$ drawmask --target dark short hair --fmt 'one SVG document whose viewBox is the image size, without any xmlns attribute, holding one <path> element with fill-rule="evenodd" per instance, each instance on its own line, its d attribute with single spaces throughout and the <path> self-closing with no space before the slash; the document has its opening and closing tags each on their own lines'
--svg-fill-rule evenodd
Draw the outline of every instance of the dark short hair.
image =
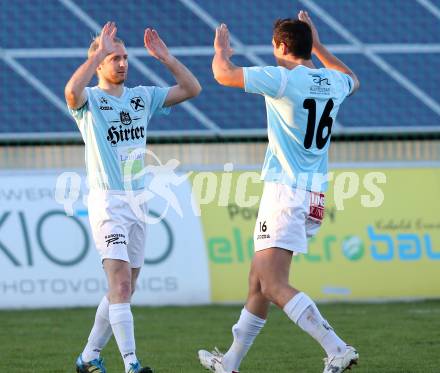
<svg viewBox="0 0 440 373">
<path fill-rule="evenodd" d="M 313 42 L 312 32 L 310 26 L 306 23 L 297 19 L 285 18 L 287 19 L 279 19 L 275 21 L 273 31 L 273 38 L 277 47 L 282 43 L 286 44 L 289 53 L 298 58 L 311 59 L 311 55 Z"/>
</svg>

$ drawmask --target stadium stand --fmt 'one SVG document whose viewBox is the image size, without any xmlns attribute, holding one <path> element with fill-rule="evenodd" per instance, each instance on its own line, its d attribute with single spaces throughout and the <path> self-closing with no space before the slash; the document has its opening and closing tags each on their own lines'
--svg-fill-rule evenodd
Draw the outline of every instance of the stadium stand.
<svg viewBox="0 0 440 373">
<path fill-rule="evenodd" d="M 0 0 L 0 83 L 5 89 L 0 90 L 0 100 L 5 111 L 1 114 L 4 125 L 0 127 L 0 137 L 32 136 L 43 139 L 52 136 L 59 138 L 79 138 L 79 134 L 65 107 L 63 89 L 73 70 L 84 60 L 90 40 L 108 19 L 117 22 L 120 37 L 124 39 L 129 49 L 131 63 L 127 85 L 168 85 L 173 83 L 170 74 L 158 63 L 148 56 L 143 47 L 143 29 L 148 26 L 156 28 L 165 41 L 200 80 L 204 88 L 203 94 L 188 104 L 177 108 L 172 116 L 152 121 L 150 129 L 153 136 L 180 136 L 203 135 L 209 136 L 264 135 L 265 113 L 261 98 L 218 86 L 213 79 L 210 67 L 214 24 L 227 22 L 233 35 L 236 62 L 243 65 L 274 64 L 270 39 L 273 21 L 280 17 L 295 16 L 299 8 L 308 8 L 316 22 L 324 42 L 354 68 L 362 83 L 362 88 L 349 105 L 343 106 L 334 129 L 334 133 L 440 132 L 440 108 L 439 75 L 433 68 L 440 65 L 439 15 L 423 1 L 411 0 L 358 0 L 331 2 L 325 0 L 303 1 L 279 0 L 244 0 L 224 1 L 204 0 L 105 1 L 71 0 Z M 428 75 L 426 66 L 433 66 L 432 74 Z"/>
</svg>

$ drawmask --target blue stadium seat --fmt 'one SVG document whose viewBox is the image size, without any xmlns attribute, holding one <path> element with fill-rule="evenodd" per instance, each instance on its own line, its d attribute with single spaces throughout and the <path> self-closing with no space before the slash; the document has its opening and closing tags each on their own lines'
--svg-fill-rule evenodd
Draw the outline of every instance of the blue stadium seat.
<svg viewBox="0 0 440 373">
<path fill-rule="evenodd" d="M 81 55 L 49 57 L 40 52 L 63 48 L 68 51 L 79 48 L 85 52 L 95 32 L 91 24 L 103 25 L 107 20 L 116 20 L 119 35 L 129 48 L 143 48 L 143 28 L 154 26 L 170 47 L 212 47 L 214 33 L 210 25 L 210 21 L 227 23 L 234 36 L 245 46 L 265 46 L 266 50 L 256 55 L 236 55 L 233 60 L 239 65 L 250 66 L 261 60 L 268 64 L 275 64 L 270 49 L 272 26 L 275 19 L 297 15 L 302 3 L 289 0 L 253 0 L 229 0 L 220 2 L 212 0 L 191 0 L 202 11 L 197 15 L 178 0 L 144 1 L 140 0 L 94 0 L 76 0 L 74 4 L 80 12 L 75 15 L 58 0 L 11 1 L 0 0 L 0 55 L 25 50 L 12 60 L 16 68 L 24 68 L 38 80 L 64 104 L 63 89 L 72 72 L 85 59 Z M 439 20 L 420 4 L 412 0 L 356 0 L 332 2 L 324 0 L 314 0 L 314 4 L 322 8 L 321 16 L 327 14 L 336 20 L 340 27 L 332 27 L 309 9 L 319 29 L 323 41 L 330 45 L 351 46 L 343 32 L 348 32 L 362 43 L 373 44 L 439 44 Z M 416 130 L 422 127 L 439 129 L 439 114 L 392 77 L 365 55 L 358 52 L 346 51 L 339 54 L 360 76 L 362 88 L 340 111 L 339 119 L 343 130 L 385 129 Z M 65 112 L 51 103 L 38 89 L 32 87 L 29 81 L 18 75 L 4 59 L 0 59 L 0 96 L 2 120 L 6 125 L 0 126 L 0 134 L 27 133 L 41 134 L 42 139 L 48 131 L 61 134 L 79 133 L 73 121 Z M 254 133 L 264 131 L 266 118 L 263 98 L 219 86 L 212 77 L 210 55 L 188 55 L 178 56 L 198 77 L 203 87 L 203 94 L 190 103 L 224 134 L 235 131 Z M 414 53 L 376 53 L 376 55 L 416 86 L 438 106 L 440 102 L 440 75 L 434 70 L 440 63 L 440 54 L 436 51 L 421 55 Z M 153 119 L 149 129 L 155 134 L 220 134 L 180 105 L 173 110 L 172 115 Z M 170 85 L 175 83 L 167 69 L 146 55 L 138 57 L 147 67 Z M 127 85 L 155 85 L 154 79 L 131 66 Z"/>
</svg>

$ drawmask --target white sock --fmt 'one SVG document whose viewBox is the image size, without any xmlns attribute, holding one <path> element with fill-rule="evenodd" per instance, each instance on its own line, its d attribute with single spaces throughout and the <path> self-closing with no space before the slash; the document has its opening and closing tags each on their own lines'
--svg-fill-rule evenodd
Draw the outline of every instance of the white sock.
<svg viewBox="0 0 440 373">
<path fill-rule="evenodd" d="M 111 337 L 112 333 L 112 329 L 109 320 L 109 304 L 108 300 L 106 296 L 104 296 L 101 301 L 98 307 L 96 312 L 94 324 L 89 336 L 87 345 L 82 353 L 82 357 L 83 361 L 88 362 L 93 360 L 99 358 L 101 350 L 105 347 Z"/>
<path fill-rule="evenodd" d="M 256 337 L 267 321 L 260 318 L 247 311 L 244 307 L 238 321 L 232 328 L 232 331 L 234 339 L 230 348 L 223 358 L 222 363 L 223 367 L 228 371 L 238 371 L 241 363 L 254 341 Z"/>
<path fill-rule="evenodd" d="M 341 355 L 346 349 L 346 343 L 338 337 L 332 328 L 324 318 L 323 318 L 312 299 L 302 292 L 294 296 L 284 307 L 284 311 L 292 321 L 293 321 L 302 329 L 314 338 L 319 343 L 329 356 Z"/>
<path fill-rule="evenodd" d="M 126 372 L 130 369 L 130 364 L 136 362 L 137 358 L 135 354 L 135 348 L 134 327 L 133 316 L 131 310 L 130 303 L 123 303 L 119 304 L 110 304 L 109 309 L 109 316 L 111 327 L 121 354 L 123 358 Z"/>
</svg>

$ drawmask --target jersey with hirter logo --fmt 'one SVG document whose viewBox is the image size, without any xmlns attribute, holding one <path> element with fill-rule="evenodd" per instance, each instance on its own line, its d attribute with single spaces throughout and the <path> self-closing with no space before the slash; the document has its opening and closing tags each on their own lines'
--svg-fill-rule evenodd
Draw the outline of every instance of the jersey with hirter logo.
<svg viewBox="0 0 440 373">
<path fill-rule="evenodd" d="M 77 123 L 85 143 L 85 159 L 90 188 L 105 190 L 139 190 L 144 188 L 144 178 L 135 176 L 143 169 L 146 147 L 146 140 L 148 123 L 155 114 L 168 114 L 170 109 L 163 107 L 169 88 L 163 88 L 151 86 L 139 86 L 132 88 L 124 88 L 123 94 L 119 97 L 109 95 L 98 87 L 86 88 L 87 100 L 83 107 L 75 110 L 69 110 Z"/>
</svg>

